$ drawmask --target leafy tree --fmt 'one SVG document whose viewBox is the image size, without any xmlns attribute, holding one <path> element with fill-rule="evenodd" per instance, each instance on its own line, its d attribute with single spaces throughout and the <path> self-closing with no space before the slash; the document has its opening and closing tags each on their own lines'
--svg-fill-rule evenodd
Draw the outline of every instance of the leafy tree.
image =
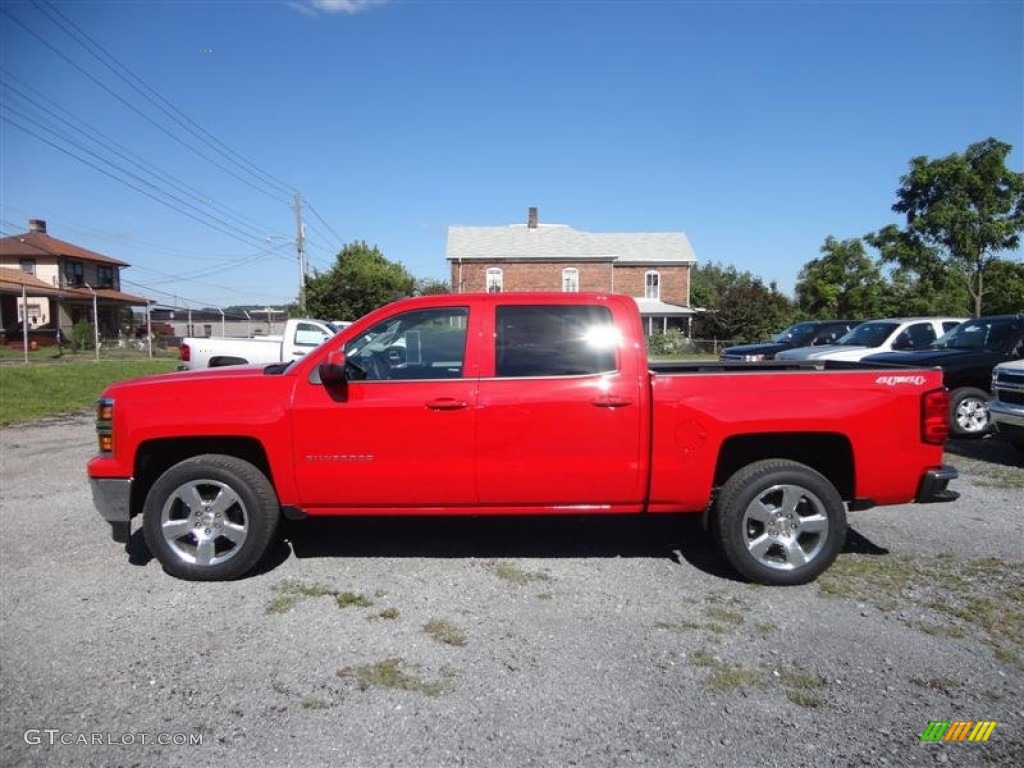
<svg viewBox="0 0 1024 768">
<path fill-rule="evenodd" d="M 969 315 L 971 301 L 966 282 L 937 252 L 895 225 L 889 225 L 877 232 L 867 234 L 864 239 L 879 252 L 879 260 L 882 266 L 891 266 L 885 293 L 881 301 L 879 315 L 895 316 Z"/>
<path fill-rule="evenodd" d="M 365 242 L 357 241 L 344 246 L 332 267 L 324 273 L 317 273 L 306 281 L 306 298 L 307 312 L 312 316 L 335 320 L 355 319 L 404 295 L 412 295 L 416 280 L 401 263 L 389 261 L 376 247 L 369 247 Z"/>
<path fill-rule="evenodd" d="M 1020 312 L 1024 312 L 1024 263 L 999 260 L 992 263 L 987 272 L 987 282 L 990 287 L 990 291 L 986 296 L 986 314 L 1008 314 Z"/>
<path fill-rule="evenodd" d="M 415 289 L 416 295 L 426 295 L 447 294 L 452 292 L 450 284 L 446 281 L 433 278 L 423 278 L 417 280 Z"/>
<path fill-rule="evenodd" d="M 707 310 L 694 319 L 693 334 L 699 338 L 713 338 L 741 341 L 755 341 L 764 339 L 792 323 L 794 316 L 794 305 L 785 295 L 779 292 L 774 282 L 765 287 L 762 280 L 748 271 L 740 271 L 734 266 L 710 262 L 704 265 L 696 265 L 691 272 L 691 305 Z"/>
<path fill-rule="evenodd" d="M 809 262 L 801 269 L 796 286 L 797 305 L 801 311 L 811 317 L 820 318 L 869 318 L 878 314 L 884 285 L 879 269 L 865 252 L 862 240 L 857 238 L 840 241 L 829 235 L 821 248 L 822 256 Z"/>
<path fill-rule="evenodd" d="M 893 210 L 906 216 L 905 234 L 910 241 L 924 248 L 931 248 L 964 277 L 973 302 L 975 316 L 981 316 L 984 296 L 987 292 L 986 275 L 1001 251 L 1018 249 L 1024 226 L 1024 173 L 1013 172 L 1006 167 L 1006 159 L 1012 149 L 1012 145 L 990 138 L 969 146 L 963 154 L 954 153 L 944 158 L 932 160 L 922 155 L 911 159 L 909 172 L 902 177 Z"/>
</svg>

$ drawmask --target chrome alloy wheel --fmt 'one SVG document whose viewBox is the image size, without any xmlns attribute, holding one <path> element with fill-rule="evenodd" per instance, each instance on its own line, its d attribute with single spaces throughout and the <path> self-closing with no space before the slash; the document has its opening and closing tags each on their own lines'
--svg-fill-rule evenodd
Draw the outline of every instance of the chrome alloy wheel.
<svg viewBox="0 0 1024 768">
<path fill-rule="evenodd" d="M 169 494 L 162 508 L 160 520 L 160 531 L 168 547 L 182 562 L 204 566 L 213 566 L 227 561 L 240 551 L 249 533 L 249 516 L 243 501 L 231 487 L 219 481 L 210 479 L 197 479 L 182 484 Z"/>
<path fill-rule="evenodd" d="M 751 556 L 764 567 L 780 570 L 791 570 L 805 565 L 815 559 L 825 548 L 829 527 L 826 507 L 817 495 L 798 485 L 782 484 L 768 487 L 749 503 L 743 514 L 743 528 L 746 545 Z"/>
<path fill-rule="evenodd" d="M 976 397 L 968 396 L 961 400 L 955 408 L 954 417 L 962 433 L 977 434 L 987 431 L 989 427 L 989 413 L 986 401 Z"/>
</svg>

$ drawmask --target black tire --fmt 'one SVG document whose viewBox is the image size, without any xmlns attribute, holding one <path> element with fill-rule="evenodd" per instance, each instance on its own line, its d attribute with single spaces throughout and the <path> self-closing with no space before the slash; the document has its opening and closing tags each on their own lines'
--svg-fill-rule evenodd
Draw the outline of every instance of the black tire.
<svg viewBox="0 0 1024 768">
<path fill-rule="evenodd" d="M 149 491 L 143 509 L 143 530 L 147 545 L 169 574 L 187 580 L 204 581 L 236 579 L 248 573 L 266 553 L 278 525 L 280 506 L 273 488 L 266 476 L 252 464 L 232 456 L 207 453 L 187 459 L 171 467 L 160 476 Z"/>
<path fill-rule="evenodd" d="M 737 471 L 723 486 L 716 500 L 714 522 L 716 539 L 726 559 L 733 568 L 749 580 L 766 585 L 787 586 L 803 584 L 814 580 L 833 563 L 843 547 L 846 536 L 846 508 L 838 492 L 829 480 L 808 466 L 789 460 L 773 459 L 756 462 Z"/>
<path fill-rule="evenodd" d="M 987 404 L 990 396 L 986 391 L 972 387 L 962 387 L 953 391 L 950 395 L 950 432 L 953 437 L 982 437 L 990 431 L 991 426 L 988 408 Z"/>
</svg>

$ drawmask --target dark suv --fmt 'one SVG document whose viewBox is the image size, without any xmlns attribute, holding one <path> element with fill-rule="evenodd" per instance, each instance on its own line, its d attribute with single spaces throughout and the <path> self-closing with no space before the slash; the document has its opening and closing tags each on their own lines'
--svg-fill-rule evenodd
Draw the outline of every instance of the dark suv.
<svg viewBox="0 0 1024 768">
<path fill-rule="evenodd" d="M 981 317 L 964 322 L 932 343 L 926 350 L 874 354 L 863 358 L 862 362 L 921 367 L 941 367 L 944 374 L 944 382 L 950 393 L 950 427 L 952 435 L 961 437 L 985 435 L 990 429 L 988 404 L 993 368 L 1000 363 L 1024 357 L 1024 314 Z"/>
<path fill-rule="evenodd" d="M 831 344 L 864 321 L 856 320 L 828 320 L 826 321 L 805 321 L 797 323 L 774 336 L 770 342 L 734 346 L 723 349 L 719 356 L 721 360 L 740 361 L 760 361 L 773 359 L 778 352 L 793 348 Z"/>
</svg>

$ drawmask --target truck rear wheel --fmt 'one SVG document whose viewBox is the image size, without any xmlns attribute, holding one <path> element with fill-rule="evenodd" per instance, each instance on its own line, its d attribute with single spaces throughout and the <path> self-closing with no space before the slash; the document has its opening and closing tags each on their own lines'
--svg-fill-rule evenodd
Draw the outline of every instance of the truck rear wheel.
<svg viewBox="0 0 1024 768">
<path fill-rule="evenodd" d="M 744 577 L 762 584 L 783 586 L 803 584 L 813 580 L 831 565 L 841 550 L 846 537 L 846 513 L 844 503 L 829 479 L 807 466 L 790 460 L 760 460 L 737 471 L 723 486 L 716 502 L 715 529 L 716 537 L 727 561 Z"/>
<path fill-rule="evenodd" d="M 987 434 L 990 428 L 988 405 L 989 394 L 983 390 L 972 387 L 962 387 L 953 391 L 950 396 L 950 432 L 955 437 L 977 437 Z"/>
<path fill-rule="evenodd" d="M 266 476 L 252 464 L 233 456 L 208 454 L 189 458 L 171 467 L 158 478 L 148 493 L 143 510 L 143 530 L 147 545 L 169 574 L 188 580 L 227 580 L 243 576 L 257 564 L 268 548 L 277 526 L 280 510 L 275 491 Z"/>
</svg>

